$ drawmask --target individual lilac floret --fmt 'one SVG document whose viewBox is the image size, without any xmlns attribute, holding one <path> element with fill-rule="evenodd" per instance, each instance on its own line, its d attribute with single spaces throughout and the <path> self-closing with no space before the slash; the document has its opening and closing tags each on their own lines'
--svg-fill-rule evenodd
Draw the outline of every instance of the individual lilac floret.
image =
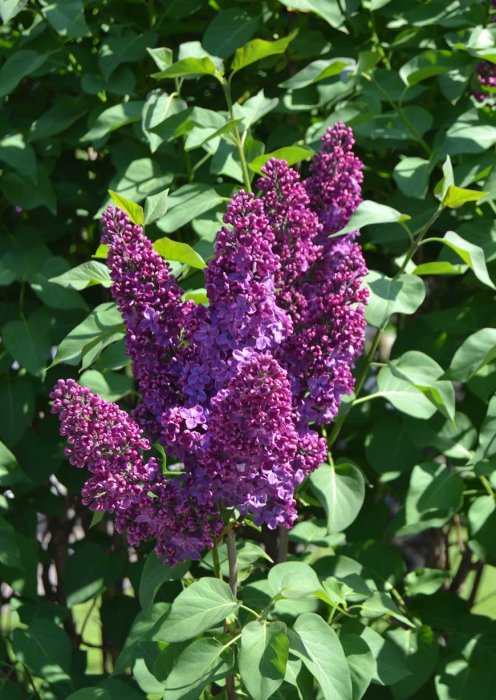
<svg viewBox="0 0 496 700">
<path fill-rule="evenodd" d="M 126 345 L 133 364 L 133 372 L 143 397 L 144 404 L 137 412 L 136 417 L 155 438 L 160 434 L 160 417 L 164 410 L 177 401 L 178 392 L 176 370 L 178 350 L 181 345 L 182 335 L 194 308 L 193 302 L 181 302 L 181 290 L 162 257 L 154 251 L 150 240 L 144 235 L 141 227 L 133 224 L 125 212 L 110 206 L 103 214 L 103 242 L 109 245 L 108 262 L 113 283 L 112 294 L 123 316 L 126 327 Z"/>
</svg>

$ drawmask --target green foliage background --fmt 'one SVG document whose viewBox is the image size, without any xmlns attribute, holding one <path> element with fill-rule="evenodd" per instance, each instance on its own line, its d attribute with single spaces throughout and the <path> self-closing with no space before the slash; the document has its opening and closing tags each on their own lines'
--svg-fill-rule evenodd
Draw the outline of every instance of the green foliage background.
<svg viewBox="0 0 496 700">
<path fill-rule="evenodd" d="M 494 697 L 496 662 L 496 476 L 496 349 L 495 281 L 496 111 L 473 100 L 478 60 L 496 61 L 496 34 L 487 0 L 436 0 L 407 3 L 402 0 L 211 0 L 27 2 L 6 0 L 0 3 L 0 147 L 1 193 L 0 283 L 2 287 L 0 369 L 0 574 L 1 586 L 0 697 L 8 699 L 120 700 L 230 697 L 225 675 L 234 672 L 239 697 L 356 700 L 360 698 L 461 700 Z M 212 558 L 171 571 L 147 551 L 132 552 L 107 518 L 95 523 L 78 496 L 84 476 L 66 463 L 56 421 L 50 414 L 48 394 L 57 378 L 73 376 L 108 398 L 131 408 L 136 398 L 122 340 L 122 323 L 110 301 L 107 269 L 95 256 L 99 243 L 99 215 L 112 190 L 144 207 L 148 236 L 192 245 L 161 244 L 184 288 L 202 302 L 201 258 L 209 258 L 226 200 L 244 179 L 236 144 L 242 138 L 251 178 L 273 152 L 303 168 L 326 127 L 340 119 L 353 127 L 365 169 L 364 198 L 392 208 L 362 208 L 362 240 L 371 274 L 370 341 L 376 351 L 359 398 L 347 402 L 331 435 L 336 466 L 323 467 L 299 493 L 301 519 L 289 536 L 289 561 L 271 567 L 263 550 L 277 559 L 275 537 L 246 528 L 238 536 L 240 592 L 241 610 L 226 584 L 214 579 Z M 233 109 L 229 112 L 220 80 L 222 59 L 231 82 Z M 195 604 L 205 611 L 195 628 L 189 616 Z M 221 571 L 227 575 L 225 545 L 220 546 Z M 429 237 L 410 248 L 410 233 Z"/>
</svg>

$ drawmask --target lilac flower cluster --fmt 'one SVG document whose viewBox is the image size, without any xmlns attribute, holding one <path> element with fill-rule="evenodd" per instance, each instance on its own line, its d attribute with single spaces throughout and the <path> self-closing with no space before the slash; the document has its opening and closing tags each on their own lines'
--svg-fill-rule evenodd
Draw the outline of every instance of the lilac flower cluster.
<svg viewBox="0 0 496 700">
<path fill-rule="evenodd" d="M 490 61 L 483 60 L 478 63 L 476 67 L 476 76 L 478 83 L 478 89 L 474 91 L 473 95 L 476 101 L 492 108 L 496 108 L 496 65 Z M 490 7 L 490 23 L 496 23 L 496 0 L 492 0 Z"/>
<path fill-rule="evenodd" d="M 362 284 L 366 268 L 355 233 L 330 238 L 345 225 L 361 200 L 362 164 L 353 153 L 352 131 L 339 122 L 323 136 L 322 151 L 313 158 L 306 181 L 283 161 L 269 160 L 258 183 L 260 197 L 240 191 L 231 199 L 205 276 L 209 307 L 182 301 L 181 291 L 164 260 L 154 251 L 151 243 L 124 212 L 110 207 L 104 215 L 104 242 L 108 243 L 112 292 L 125 321 L 127 347 L 142 400 L 131 416 L 71 381 L 60 381 L 53 394 L 55 412 L 61 415 L 61 431 L 69 441 L 68 453 L 75 466 L 87 466 L 91 475 L 84 488 L 83 500 L 92 508 L 116 513 L 118 530 L 127 529 L 130 544 L 154 538 L 158 554 L 173 563 L 185 557 L 198 558 L 223 530 L 223 512 L 233 510 L 271 528 L 292 526 L 296 518 L 295 487 L 326 459 L 326 445 L 316 428 L 336 417 L 342 396 L 353 390 L 352 367 L 362 350 L 365 328 L 363 309 L 367 296 Z M 152 456 L 146 462 L 143 454 L 151 449 L 150 441 L 158 442 L 181 467 L 181 472 L 166 478 Z"/>
</svg>

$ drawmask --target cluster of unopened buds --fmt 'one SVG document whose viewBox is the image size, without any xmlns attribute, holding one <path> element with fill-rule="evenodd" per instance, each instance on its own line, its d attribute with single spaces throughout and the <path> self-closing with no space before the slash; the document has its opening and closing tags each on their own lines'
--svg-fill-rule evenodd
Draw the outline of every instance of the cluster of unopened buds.
<svg viewBox="0 0 496 700">
<path fill-rule="evenodd" d="M 83 490 L 83 501 L 92 509 L 115 513 L 117 530 L 126 530 L 130 545 L 153 539 L 159 556 L 173 563 L 186 558 L 196 558 L 220 536 L 227 513 L 272 528 L 293 526 L 297 515 L 294 489 L 326 459 L 326 443 L 318 428 L 335 419 L 342 397 L 353 390 L 352 368 L 362 350 L 365 329 L 364 305 L 368 296 L 362 281 L 367 271 L 357 239 L 358 231 L 332 237 L 345 226 L 361 200 L 362 164 L 354 154 L 352 131 L 339 122 L 323 135 L 321 151 L 313 157 L 306 180 L 283 161 L 269 160 L 257 184 L 258 196 L 241 190 L 232 197 L 205 272 L 208 306 L 182 300 L 183 291 L 141 227 L 132 223 L 124 211 L 109 207 L 103 216 L 103 242 L 109 246 L 108 263 L 113 283 L 112 293 L 126 324 L 126 343 L 141 400 L 131 415 L 71 380 L 59 380 L 53 392 L 53 412 L 59 416 L 70 462 L 91 472 Z M 152 450 L 158 443 L 176 466 L 174 473 L 164 473 Z"/>
</svg>

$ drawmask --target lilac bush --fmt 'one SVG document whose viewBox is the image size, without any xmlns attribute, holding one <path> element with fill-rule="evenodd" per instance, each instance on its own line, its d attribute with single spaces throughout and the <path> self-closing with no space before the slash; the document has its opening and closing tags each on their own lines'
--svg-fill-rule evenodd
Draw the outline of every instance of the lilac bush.
<svg viewBox="0 0 496 700">
<path fill-rule="evenodd" d="M 125 212 L 110 206 L 103 216 L 103 241 L 109 245 L 108 263 L 113 283 L 112 293 L 126 324 L 126 343 L 141 399 L 131 416 L 72 381 L 59 381 L 52 395 L 72 464 L 87 467 L 91 474 L 83 489 L 83 500 L 91 509 L 115 512 L 118 531 L 126 529 L 131 545 L 153 538 L 157 553 L 172 564 L 187 557 L 195 559 L 221 535 L 224 522 L 236 512 L 262 526 L 291 528 L 297 516 L 294 489 L 326 459 L 326 442 L 317 429 L 336 417 L 342 397 L 354 389 L 352 369 L 363 348 L 367 293 L 362 283 L 367 271 L 357 239 L 358 232 L 334 236 L 345 226 L 361 200 L 362 164 L 354 154 L 352 131 L 339 122 L 323 135 L 321 152 L 313 158 L 306 181 L 283 161 L 269 160 L 257 184 L 260 197 L 242 190 L 231 198 L 205 277 L 209 306 L 182 300 L 182 292 L 165 261 Z M 150 452 L 156 442 L 178 463 L 166 474 Z"/>
</svg>

